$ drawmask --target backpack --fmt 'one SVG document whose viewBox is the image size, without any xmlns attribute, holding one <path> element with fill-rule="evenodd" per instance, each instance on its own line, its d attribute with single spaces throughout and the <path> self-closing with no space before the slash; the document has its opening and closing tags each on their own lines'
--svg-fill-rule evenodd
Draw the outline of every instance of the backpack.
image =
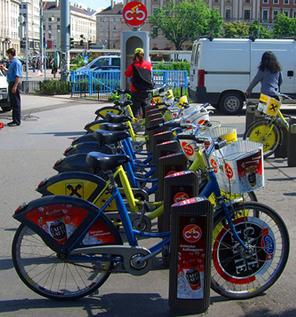
<svg viewBox="0 0 296 317">
<path fill-rule="evenodd" d="M 133 68 L 133 73 L 132 82 L 136 89 L 141 91 L 145 91 L 153 89 L 154 85 L 152 81 L 152 75 L 150 70 L 138 67 L 133 64 L 132 66 Z"/>
</svg>

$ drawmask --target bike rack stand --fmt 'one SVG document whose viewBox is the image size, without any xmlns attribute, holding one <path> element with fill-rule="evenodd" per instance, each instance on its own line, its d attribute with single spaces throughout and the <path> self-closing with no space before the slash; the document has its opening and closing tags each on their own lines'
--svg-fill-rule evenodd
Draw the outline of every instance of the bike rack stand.
<svg viewBox="0 0 296 317">
<path fill-rule="evenodd" d="M 164 210 L 163 215 L 159 218 L 158 222 L 159 226 L 159 230 L 166 232 L 170 230 L 171 205 L 190 198 L 198 196 L 200 179 L 197 173 L 190 171 L 182 171 L 169 175 L 164 178 L 164 192 L 163 196 L 164 206 Z"/>
<path fill-rule="evenodd" d="M 172 154 L 165 156 L 160 157 L 158 163 L 157 175 L 158 179 L 158 190 L 155 195 L 155 200 L 158 201 L 162 201 L 163 199 L 164 187 L 164 179 L 167 175 L 186 170 L 187 168 L 187 159 L 186 157 L 183 153 L 179 152 L 181 153 Z"/>
<path fill-rule="evenodd" d="M 295 148 L 296 140 L 296 122 L 292 124 L 290 124 L 288 137 L 287 162 L 289 167 L 296 167 L 296 146 Z"/>
<path fill-rule="evenodd" d="M 255 114 L 257 107 L 256 105 L 250 105 L 246 107 L 246 114 L 245 131 L 246 131 L 253 122 L 255 118 Z"/>
<path fill-rule="evenodd" d="M 283 137 L 282 142 L 276 149 L 274 154 L 275 158 L 287 158 L 288 156 L 288 142 L 290 135 L 291 131 L 290 130 L 290 126 L 296 123 L 296 118 L 287 118 L 287 120 L 289 124 L 289 130 L 288 132 L 285 128 L 281 129 L 283 133 Z M 291 153 L 293 153 L 293 151 L 291 152 L 292 148 L 290 150 Z M 294 146 L 295 148 L 295 144 L 294 142 Z M 292 156 L 294 155 L 292 154 L 291 154 Z M 296 156 L 296 153 L 295 154 Z"/>
<path fill-rule="evenodd" d="M 210 302 L 211 264 L 211 249 L 213 221 L 213 207 L 207 199 L 197 197 L 185 200 L 172 205 L 171 210 L 171 236 L 170 259 L 169 282 L 169 304 L 171 309 L 179 314 L 192 314 L 203 313 L 208 309 Z"/>
<path fill-rule="evenodd" d="M 169 155 L 170 154 L 179 153 L 181 150 L 180 146 L 179 141 L 175 140 L 170 140 L 157 144 L 153 151 L 152 150 L 153 160 L 152 158 L 153 163 L 157 165 L 157 163 L 160 157 Z"/>
<path fill-rule="evenodd" d="M 148 143 L 148 151 L 152 153 L 154 152 L 156 145 L 161 143 L 164 142 L 172 140 L 174 137 L 172 132 L 170 131 L 163 131 L 157 132 L 153 131 L 153 133 L 149 134 Z"/>
</svg>

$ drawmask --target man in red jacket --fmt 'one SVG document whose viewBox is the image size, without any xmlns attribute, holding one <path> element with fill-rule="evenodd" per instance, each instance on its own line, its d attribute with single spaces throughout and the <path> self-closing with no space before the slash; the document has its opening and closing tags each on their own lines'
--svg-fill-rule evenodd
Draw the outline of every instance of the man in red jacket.
<svg viewBox="0 0 296 317">
<path fill-rule="evenodd" d="M 136 48 L 134 54 L 133 63 L 129 65 L 126 71 L 125 70 L 125 75 L 127 78 L 131 78 L 131 83 L 130 88 L 132 96 L 133 108 L 134 115 L 137 117 L 140 117 L 142 111 L 142 117 L 145 117 L 145 109 L 149 102 L 149 91 L 153 88 L 151 72 L 152 70 L 152 66 L 150 62 L 144 60 L 144 50 L 141 48 Z"/>
</svg>

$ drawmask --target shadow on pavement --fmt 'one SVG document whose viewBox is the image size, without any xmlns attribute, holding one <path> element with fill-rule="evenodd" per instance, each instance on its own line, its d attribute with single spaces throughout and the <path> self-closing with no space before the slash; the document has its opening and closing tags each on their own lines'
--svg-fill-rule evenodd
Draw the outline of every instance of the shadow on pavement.
<svg viewBox="0 0 296 317">
<path fill-rule="evenodd" d="M 128 294 L 111 294 L 100 296 L 102 297 L 96 296 L 73 301 L 62 302 L 43 299 L 29 299 L 7 300 L 0 300 L 0 309 L 1 313 L 16 312 L 23 310 L 31 310 L 34 316 L 34 310 L 45 308 L 72 308 L 79 307 L 85 311 L 85 315 L 80 312 L 79 316 L 86 316 L 91 317 L 98 316 L 103 317 L 110 316 L 114 317 L 118 316 L 139 317 L 153 316 L 162 317 L 174 316 L 169 312 L 168 300 L 161 298 L 159 294 L 155 293 L 142 294 L 134 293 Z"/>
<path fill-rule="evenodd" d="M 281 182 L 286 181 L 292 181 L 296 180 L 296 177 L 285 177 L 281 178 L 268 178 L 268 181 L 277 182 L 277 181 Z"/>
<path fill-rule="evenodd" d="M 84 135 L 85 133 L 85 131 L 70 131 L 66 132 L 52 132 L 36 133 L 27 133 L 30 135 L 51 135 L 59 137 L 62 136 L 62 137 L 67 136 L 77 136 Z"/>
<path fill-rule="evenodd" d="M 3 270 L 9 270 L 13 268 L 13 263 L 11 258 L 5 257 L 0 257 L 0 268 L 1 272 Z M 0 305 L 0 313 L 1 311 L 1 303 Z"/>
</svg>

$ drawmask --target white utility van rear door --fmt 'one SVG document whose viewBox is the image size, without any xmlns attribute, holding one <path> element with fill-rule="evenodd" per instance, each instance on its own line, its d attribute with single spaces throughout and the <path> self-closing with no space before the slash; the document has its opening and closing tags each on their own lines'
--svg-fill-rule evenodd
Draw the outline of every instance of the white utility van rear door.
<svg viewBox="0 0 296 317">
<path fill-rule="evenodd" d="M 243 39 L 215 39 L 212 41 L 207 41 L 202 44 L 204 44 L 202 48 L 203 54 L 201 54 L 199 63 L 200 67 L 204 67 L 205 73 L 205 86 L 207 90 L 207 93 L 221 93 L 230 90 L 236 90 L 244 92 L 249 83 L 250 77 L 250 41 Z"/>
<path fill-rule="evenodd" d="M 296 94 L 296 73 L 295 75 L 296 67 L 296 41 L 292 40 L 257 40 L 251 43 L 251 79 L 256 75 L 262 56 L 265 51 L 272 51 L 276 56 L 282 68 L 283 82 L 280 90 L 283 93 L 292 94 Z M 253 92 L 260 92 L 260 83 L 254 88 Z"/>
</svg>

